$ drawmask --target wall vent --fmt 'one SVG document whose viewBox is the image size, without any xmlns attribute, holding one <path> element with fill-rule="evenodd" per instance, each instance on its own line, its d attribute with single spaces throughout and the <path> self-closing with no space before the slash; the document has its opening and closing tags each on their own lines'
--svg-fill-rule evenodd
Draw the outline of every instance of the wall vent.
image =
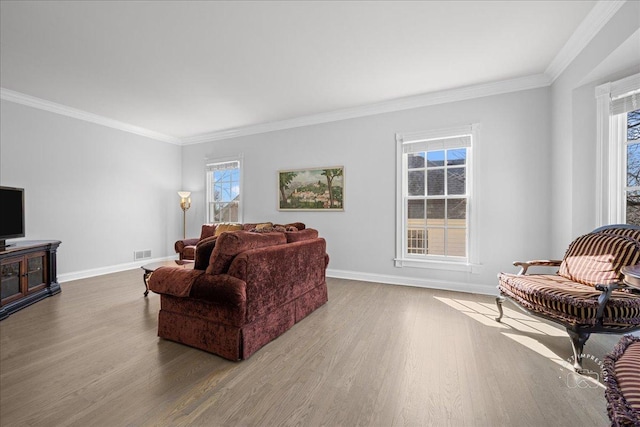
<svg viewBox="0 0 640 427">
<path fill-rule="evenodd" d="M 134 252 L 134 261 L 151 258 L 151 250 L 140 250 Z"/>
</svg>

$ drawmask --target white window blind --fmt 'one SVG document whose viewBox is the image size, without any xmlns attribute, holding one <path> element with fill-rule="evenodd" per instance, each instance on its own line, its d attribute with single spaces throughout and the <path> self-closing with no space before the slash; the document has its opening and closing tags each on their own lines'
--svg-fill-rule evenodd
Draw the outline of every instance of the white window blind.
<svg viewBox="0 0 640 427">
<path fill-rule="evenodd" d="M 471 135 L 448 138 L 441 138 L 428 140 L 405 142 L 403 145 L 403 152 L 406 153 L 433 151 L 458 148 L 462 148 L 471 147 Z"/>
</svg>

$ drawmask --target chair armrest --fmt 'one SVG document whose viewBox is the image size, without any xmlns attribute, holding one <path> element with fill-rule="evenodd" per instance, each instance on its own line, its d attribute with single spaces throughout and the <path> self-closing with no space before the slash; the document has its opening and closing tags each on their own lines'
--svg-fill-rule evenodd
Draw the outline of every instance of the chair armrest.
<svg viewBox="0 0 640 427">
<path fill-rule="evenodd" d="M 189 238 L 187 239 L 182 239 L 175 242 L 174 247 L 176 253 L 181 253 L 184 249 L 185 246 L 194 246 L 199 242 L 199 238 Z"/>
<path fill-rule="evenodd" d="M 620 284 L 616 283 L 612 283 L 610 284 L 598 284 L 594 287 L 599 291 L 602 292 L 598 299 L 598 308 L 596 314 L 596 325 L 602 325 L 603 321 L 604 310 L 607 303 L 611 296 L 612 292 L 620 287 Z"/>
<path fill-rule="evenodd" d="M 561 266 L 562 260 L 532 260 L 524 262 L 517 261 L 513 262 L 513 266 L 521 267 L 521 269 L 518 273 L 518 275 L 525 275 L 529 267 L 536 266 L 556 267 Z"/>
</svg>

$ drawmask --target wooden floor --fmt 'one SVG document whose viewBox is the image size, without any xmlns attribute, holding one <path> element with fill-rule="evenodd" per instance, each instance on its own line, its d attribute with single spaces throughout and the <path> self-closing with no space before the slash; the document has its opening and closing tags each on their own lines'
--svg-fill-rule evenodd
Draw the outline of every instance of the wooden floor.
<svg viewBox="0 0 640 427">
<path fill-rule="evenodd" d="M 142 270 L 133 270 L 62 284 L 62 293 L 32 305 L 0 322 L 0 426 L 289 426 L 603 426 L 608 424 L 603 385 L 574 376 L 569 369 L 570 342 L 563 330 L 516 311 L 507 302 L 504 326 L 493 321 L 496 311 L 492 297 L 329 278 L 329 302 L 246 361 L 234 362 L 156 337 L 159 296 L 152 293 L 143 298 Z M 584 351 L 601 360 L 620 336 L 593 335 Z M 586 365 L 599 371 L 595 361 Z"/>
</svg>

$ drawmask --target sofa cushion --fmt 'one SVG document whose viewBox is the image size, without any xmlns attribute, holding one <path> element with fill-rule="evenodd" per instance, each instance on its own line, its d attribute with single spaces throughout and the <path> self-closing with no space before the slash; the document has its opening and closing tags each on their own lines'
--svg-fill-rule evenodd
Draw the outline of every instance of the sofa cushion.
<svg viewBox="0 0 640 427">
<path fill-rule="evenodd" d="M 630 406 L 640 413 L 640 341 L 629 345 L 623 355 L 615 362 L 615 367 L 618 378 L 618 382 L 622 392 Z"/>
<path fill-rule="evenodd" d="M 511 298 L 530 311 L 544 314 L 565 324 L 594 326 L 596 322 L 598 303 L 598 298 L 601 293 L 592 286 L 576 282 L 558 275 L 550 275 L 538 274 L 524 275 L 501 273 L 498 275 L 499 283 L 498 288 L 500 292 Z M 603 318 L 603 325 L 610 327 L 634 325 L 640 325 L 640 298 L 630 293 L 615 289 L 605 307 Z"/>
<path fill-rule="evenodd" d="M 287 243 L 291 243 L 306 240 L 317 238 L 319 234 L 317 230 L 310 228 L 297 231 L 288 231 L 284 233 L 287 239 Z"/>
<path fill-rule="evenodd" d="M 205 271 L 209 274 L 219 274 L 226 273 L 236 255 L 243 252 L 253 249 L 284 244 L 287 243 L 284 233 L 274 232 L 276 233 L 253 233 L 246 231 L 238 231 L 233 233 L 223 233 L 218 237 L 209 261 L 209 265 Z"/>
<path fill-rule="evenodd" d="M 265 233 L 280 232 L 284 233 L 286 230 L 285 228 L 278 226 L 266 226 L 268 227 L 258 228 L 253 228 L 247 231 L 249 231 L 255 233 Z"/>
<path fill-rule="evenodd" d="M 613 425 L 619 426 L 636 425 L 640 420 L 640 338 L 629 335 L 623 336 L 610 354 L 605 355 L 603 363 L 604 382 L 606 387 L 605 393 L 608 413 Z"/>
<path fill-rule="evenodd" d="M 620 269 L 624 266 L 637 264 L 640 259 L 640 243 L 630 238 L 608 233 L 591 233 L 579 237 L 572 242 L 566 252 L 558 273 L 561 277 L 583 284 L 593 286 L 597 284 L 607 284 L 621 281 Z"/>
<path fill-rule="evenodd" d="M 217 224 L 203 224 L 201 228 L 201 233 L 199 241 L 215 235 L 216 225 Z"/>
<path fill-rule="evenodd" d="M 294 227 L 298 230 L 302 230 L 306 228 L 306 226 L 304 223 L 300 222 L 296 222 L 292 223 L 284 224 L 285 228 Z"/>
<path fill-rule="evenodd" d="M 216 227 L 214 235 L 218 236 L 224 232 L 238 231 L 243 229 L 243 225 L 241 224 L 237 224 L 231 223 L 229 224 L 218 224 Z"/>
</svg>

